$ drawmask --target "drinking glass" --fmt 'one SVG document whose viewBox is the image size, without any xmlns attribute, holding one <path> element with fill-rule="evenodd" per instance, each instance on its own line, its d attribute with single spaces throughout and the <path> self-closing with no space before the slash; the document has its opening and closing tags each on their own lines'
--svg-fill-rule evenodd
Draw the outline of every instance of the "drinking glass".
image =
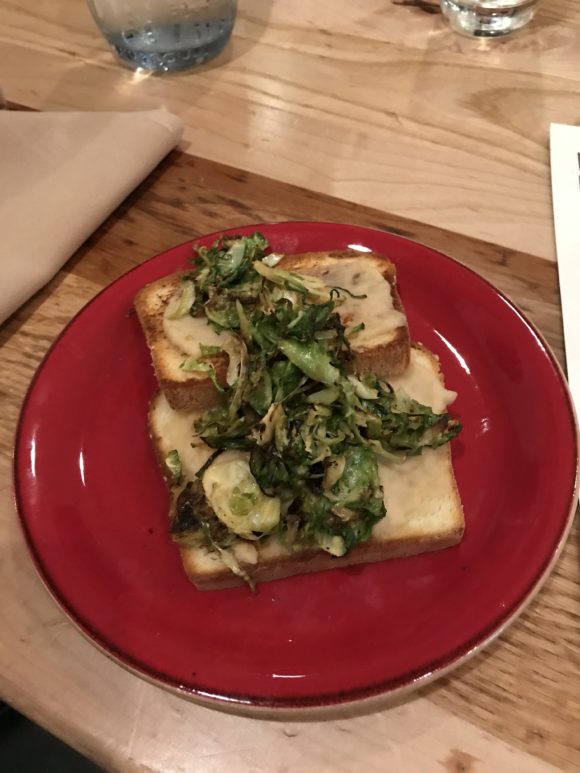
<svg viewBox="0 0 580 773">
<path fill-rule="evenodd" d="M 527 25 L 533 17 L 539 0 L 441 0 L 442 12 L 455 30 L 468 35 L 478 37 L 493 37 L 502 36 L 513 32 Z"/>
<path fill-rule="evenodd" d="M 105 38 L 122 61 L 133 68 L 142 68 L 155 71 L 176 71 L 199 65 L 216 56 L 224 47 L 230 38 L 236 16 L 237 0 L 87 0 L 91 12 Z"/>
</svg>

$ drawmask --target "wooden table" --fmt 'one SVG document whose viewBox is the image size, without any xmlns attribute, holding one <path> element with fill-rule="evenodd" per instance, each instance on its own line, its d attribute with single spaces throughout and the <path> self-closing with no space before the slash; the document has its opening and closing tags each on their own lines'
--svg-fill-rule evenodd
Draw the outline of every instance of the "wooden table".
<svg viewBox="0 0 580 773">
<path fill-rule="evenodd" d="M 11 505 L 11 449 L 18 411 L 32 373 L 55 336 L 86 301 L 124 271 L 166 247 L 226 225 L 301 218 L 356 222 L 408 235 L 456 256 L 498 285 L 532 317 L 562 359 L 561 315 L 552 244 L 546 142 L 549 119 L 572 122 L 580 118 L 578 33 L 580 14 L 572 0 L 546 2 L 534 27 L 487 50 L 446 31 L 437 16 L 376 0 L 323 3 L 243 2 L 236 40 L 217 65 L 173 78 L 140 78 L 114 65 L 81 3 L 63 0 L 16 5 L 1 0 L 2 87 L 10 99 L 42 109 L 130 108 L 168 105 L 187 121 L 188 153 L 173 152 L 65 266 L 52 282 L 0 327 L 0 696 L 110 770 L 213 773 L 289 771 L 539 771 L 580 769 L 580 555 L 577 525 L 550 580 L 520 619 L 494 644 L 455 672 L 407 700 L 373 714 L 355 717 L 346 712 L 329 722 L 276 722 L 231 716 L 188 703 L 127 673 L 92 647 L 54 605 L 35 574 Z"/>
<path fill-rule="evenodd" d="M 113 59 L 82 0 L 0 0 L 0 39 L 2 62 L 0 84 L 9 100 L 41 109 L 141 109 L 165 105 L 183 118 L 190 150 L 197 155 L 438 226 L 552 259 L 554 252 L 550 206 L 547 144 L 549 121 L 580 122 L 580 5 L 574 0 L 543 0 L 533 25 L 510 39 L 488 42 L 459 37 L 417 0 L 242 0 L 233 43 L 217 61 L 197 71 L 173 77 L 152 77 L 124 70 Z"/>
</svg>

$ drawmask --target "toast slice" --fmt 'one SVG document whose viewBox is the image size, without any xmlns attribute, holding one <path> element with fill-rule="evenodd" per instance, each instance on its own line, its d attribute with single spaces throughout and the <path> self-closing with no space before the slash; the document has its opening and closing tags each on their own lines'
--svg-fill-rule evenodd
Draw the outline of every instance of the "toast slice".
<svg viewBox="0 0 580 773">
<path fill-rule="evenodd" d="M 367 295 L 365 299 L 347 297 L 337 309 L 347 329 L 356 327 L 361 321 L 366 323 L 365 329 L 353 334 L 351 340 L 353 348 L 355 371 L 372 371 L 383 378 L 402 373 L 409 363 L 410 340 L 406 318 L 396 284 L 396 269 L 390 260 L 377 254 L 342 251 L 309 253 L 285 256 L 279 265 L 284 269 L 321 278 L 328 286 L 340 286 L 357 295 Z M 206 373 L 184 371 L 179 367 L 186 357 L 199 357 L 200 344 L 220 346 L 220 337 L 204 318 L 194 318 L 189 315 L 168 323 L 172 304 L 177 304 L 183 273 L 177 273 L 145 286 L 137 295 L 134 304 L 148 343 L 157 380 L 171 407 L 177 410 L 204 410 L 220 403 L 221 397 Z M 212 358 L 218 382 L 225 386 L 228 361 L 226 353 Z"/>
<path fill-rule="evenodd" d="M 399 464 L 379 462 L 379 474 L 384 493 L 387 516 L 374 526 L 371 538 L 340 558 L 333 557 L 319 549 L 289 550 L 275 536 L 254 543 L 240 539 L 232 549 L 238 564 L 255 582 L 269 581 L 294 575 L 407 556 L 449 547 L 461 541 L 464 530 L 464 516 L 454 476 L 449 445 L 428 450 Z M 193 413 L 174 411 L 161 393 L 152 400 L 149 417 L 150 432 L 160 463 L 173 448 L 179 451 L 184 475 L 191 479 L 213 452 L 199 440 L 192 440 Z M 389 379 L 395 389 L 402 388 L 412 397 L 429 406 L 437 413 L 444 412 L 456 394 L 445 389 L 436 357 L 418 344 L 412 347 L 409 367 L 402 375 Z M 243 584 L 244 580 L 232 573 L 216 555 L 199 547 L 179 546 L 181 557 L 187 576 L 199 590 L 211 590 L 227 588 Z"/>
</svg>

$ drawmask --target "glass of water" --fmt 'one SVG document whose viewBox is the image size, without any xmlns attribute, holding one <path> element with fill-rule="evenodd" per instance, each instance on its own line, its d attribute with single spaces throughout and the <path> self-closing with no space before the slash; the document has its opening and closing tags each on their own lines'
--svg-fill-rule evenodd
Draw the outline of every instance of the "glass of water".
<svg viewBox="0 0 580 773">
<path fill-rule="evenodd" d="M 441 0 L 442 12 L 456 31 L 475 37 L 497 37 L 511 33 L 527 25 L 533 17 L 539 0 Z"/>
<path fill-rule="evenodd" d="M 134 69 L 141 68 L 154 71 L 177 71 L 200 65 L 219 54 L 230 38 L 236 16 L 237 0 L 86 0 L 96 22 L 108 42 L 122 61 Z"/>
</svg>

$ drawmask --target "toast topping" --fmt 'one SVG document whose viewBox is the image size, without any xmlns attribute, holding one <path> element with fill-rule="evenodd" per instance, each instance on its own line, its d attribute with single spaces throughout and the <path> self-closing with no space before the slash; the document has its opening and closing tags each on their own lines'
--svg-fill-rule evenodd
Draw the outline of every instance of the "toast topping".
<svg viewBox="0 0 580 773">
<path fill-rule="evenodd" d="M 389 517 L 377 524 L 375 534 L 376 538 L 388 538 L 389 533 L 398 529 L 405 528 L 407 534 L 411 535 L 413 531 L 419 536 L 425 532 L 424 524 L 425 514 L 430 514 L 429 503 L 438 502 L 444 507 L 451 491 L 448 481 L 449 458 L 447 448 L 438 448 L 420 456 L 407 459 L 404 464 L 396 466 L 379 461 L 379 478 L 384 492 L 385 502 Z"/>
<path fill-rule="evenodd" d="M 403 389 L 412 394 L 420 402 L 430 406 L 435 413 L 442 413 L 453 403 L 457 396 L 456 392 L 446 389 L 443 382 L 439 379 L 430 377 L 432 369 L 428 359 L 415 357 L 411 359 L 409 366 L 402 376 L 392 377 L 388 381 L 395 390 Z"/>
<path fill-rule="evenodd" d="M 386 516 L 378 462 L 399 465 L 407 458 L 447 443 L 461 429 L 456 421 L 369 373 L 357 377 L 350 373 L 354 340 L 366 331 L 365 320 L 383 314 L 390 328 L 404 322 L 404 316 L 394 309 L 382 275 L 357 269 L 357 261 L 346 259 L 344 269 L 334 268 L 323 277 L 307 277 L 261 263 L 267 244 L 258 233 L 250 237 L 226 239 L 209 249 L 200 248 L 197 271 L 185 276 L 179 296 L 177 292 L 164 319 L 168 326 L 188 319 L 214 329 L 216 344 L 203 342 L 196 353 L 184 359 L 181 367 L 215 374 L 211 360 L 221 342 L 227 340 L 230 364 L 223 405 L 200 414 L 194 421 L 195 432 L 189 442 L 202 442 L 215 452 L 190 480 L 193 447 L 186 449 L 187 459 L 175 459 L 176 446 L 169 457 L 172 471 L 182 469 L 185 474 L 174 487 L 173 534 L 178 541 L 196 542 L 215 552 L 235 573 L 241 571 L 230 548 L 239 539 L 255 542 L 274 533 L 286 546 L 317 546 L 334 555 L 342 555 L 369 538 L 374 525 Z M 452 393 L 428 393 L 443 410 Z M 382 283 L 380 309 L 374 286 Z M 386 335 L 379 320 L 380 337 Z M 377 304 L 366 307 L 369 298 Z"/>
<path fill-rule="evenodd" d="M 276 497 L 269 497 L 262 492 L 250 470 L 249 455 L 239 451 L 228 451 L 221 455 L 207 469 L 202 480 L 204 492 L 217 517 L 234 533 L 248 540 L 254 540 L 266 533 L 270 533 L 278 526 L 280 519 L 280 500 Z"/>
<path fill-rule="evenodd" d="M 199 358 L 202 354 L 201 346 L 214 346 L 221 350 L 220 333 L 210 326 L 208 319 L 204 316 L 193 317 L 189 312 L 194 299 L 191 295 L 191 304 L 185 308 L 182 302 L 183 296 L 188 294 L 188 288 L 193 286 L 192 282 L 184 281 L 181 286 L 171 298 L 165 310 L 163 320 L 163 329 L 168 340 L 181 352 L 193 358 Z"/>
<path fill-rule="evenodd" d="M 308 274 L 319 277 L 329 286 L 347 288 L 351 291 L 352 295 L 345 295 L 339 310 L 340 317 L 350 333 L 351 345 L 356 348 L 366 347 L 370 348 L 388 342 L 398 328 L 407 324 L 404 313 L 394 308 L 391 287 L 375 266 L 366 264 L 360 259 L 343 259 L 332 265 L 315 270 L 309 269 Z"/>
<path fill-rule="evenodd" d="M 310 267 L 304 274 L 286 271 L 268 265 L 261 259 L 252 263 L 252 270 L 272 283 L 272 296 L 295 302 L 297 295 L 305 295 L 310 302 L 323 303 L 328 301 L 334 288 L 333 296 L 337 310 L 351 338 L 351 345 L 356 348 L 370 348 L 388 343 L 397 329 L 406 325 L 405 314 L 394 307 L 391 287 L 375 266 L 355 258 L 343 258 L 337 263 L 316 268 Z M 226 304 L 213 303 L 202 313 L 196 301 L 195 282 L 186 277 L 167 304 L 163 319 L 163 326 L 166 337 L 179 351 L 194 358 L 200 358 L 202 345 L 221 348 L 220 332 L 237 321 L 232 307 L 229 311 Z M 248 282 L 253 273 L 248 265 L 244 292 L 252 299 L 252 286 L 256 281 Z M 230 296 L 236 300 L 235 285 L 230 285 Z M 197 316 L 191 315 L 192 308 L 197 312 Z M 257 257 L 262 256 L 258 250 L 254 252 Z"/>
<path fill-rule="evenodd" d="M 173 410 L 165 398 L 157 400 L 155 416 L 155 432 L 162 444 L 162 451 L 165 458 L 165 465 L 171 480 L 176 484 L 181 479 L 194 479 L 198 471 L 212 455 L 212 450 L 201 439 L 194 436 L 195 431 L 193 424 L 195 416 L 188 412 Z M 170 453 L 175 450 L 176 454 Z"/>
</svg>

